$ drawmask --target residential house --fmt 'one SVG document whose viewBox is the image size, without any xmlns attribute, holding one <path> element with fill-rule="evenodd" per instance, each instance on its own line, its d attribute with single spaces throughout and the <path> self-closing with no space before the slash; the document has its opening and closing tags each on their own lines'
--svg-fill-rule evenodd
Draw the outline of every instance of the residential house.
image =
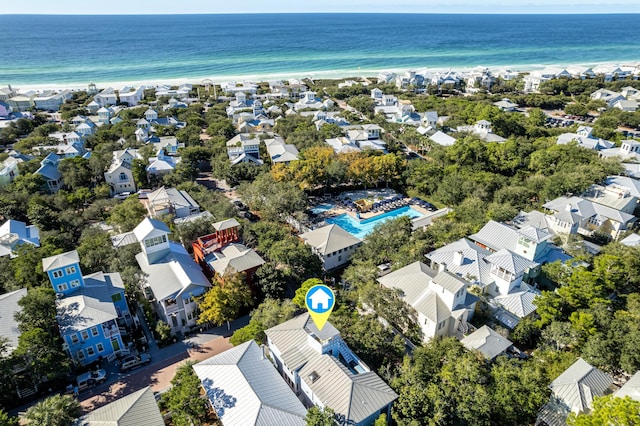
<svg viewBox="0 0 640 426">
<path fill-rule="evenodd" d="M 552 393 L 550 400 L 540 411 L 536 421 L 536 425 L 557 426 L 564 426 L 570 413 L 578 414 L 589 411 L 592 407 L 594 397 L 604 396 L 609 392 L 614 379 L 607 374 L 589 364 L 580 358 L 552 382 L 549 387 Z"/>
<path fill-rule="evenodd" d="M 640 235 L 636 233 L 632 233 L 620 241 L 621 244 L 624 245 L 631 247 L 636 247 L 640 246 Z"/>
<path fill-rule="evenodd" d="M 640 401 L 640 371 L 638 371 L 617 391 L 616 391 L 614 395 L 619 398 L 623 398 L 628 397 L 636 401 Z"/>
<path fill-rule="evenodd" d="M 69 90 L 62 90 L 64 91 L 57 92 L 49 91 L 39 94 L 33 98 L 34 106 L 37 110 L 52 111 L 58 111 L 60 106 L 67 100 L 73 96 Z"/>
<path fill-rule="evenodd" d="M 608 106 L 613 107 L 615 103 L 621 100 L 626 100 L 622 94 L 607 89 L 601 88 L 592 93 L 589 97 L 593 100 L 601 100 L 607 103 Z"/>
<path fill-rule="evenodd" d="M 159 117 L 157 112 L 150 107 L 144 114 L 145 118 L 138 120 L 137 125 L 138 128 L 143 128 L 149 131 L 153 132 L 156 130 L 152 126 L 169 126 L 178 129 L 184 128 L 187 123 L 179 121 L 175 118 L 170 116 L 164 117 Z"/>
<path fill-rule="evenodd" d="M 211 287 L 211 283 L 183 246 L 168 239 L 170 230 L 164 223 L 153 219 L 146 218 L 132 231 L 143 251 L 135 256 L 141 269 L 146 275 L 143 286 L 147 296 L 153 304 L 159 317 L 169 325 L 174 333 L 185 333 L 197 324 L 198 311 L 197 304 L 197 297 L 202 295 Z"/>
<path fill-rule="evenodd" d="M 401 90 L 414 89 L 414 90 L 423 87 L 425 79 L 424 75 L 418 73 L 412 70 L 408 70 L 402 75 L 396 75 L 395 79 L 396 87 Z"/>
<path fill-rule="evenodd" d="M 445 72 L 447 73 L 436 72 L 432 77 L 430 81 L 431 86 L 435 86 L 439 90 L 451 90 L 459 88 L 463 80 L 461 75 L 456 72 L 452 71 Z"/>
<path fill-rule="evenodd" d="M 259 267 L 265 263 L 263 259 L 253 250 L 239 243 L 230 243 L 219 250 L 209 254 L 205 259 L 209 272 L 213 272 L 218 280 L 224 284 L 225 277 L 231 274 L 241 273 L 245 274 L 245 280 L 249 285 L 253 285 L 255 272 Z"/>
<path fill-rule="evenodd" d="M 122 336 L 125 332 L 123 326 L 132 324 L 132 318 L 125 298 L 124 285 L 119 273 L 109 273 L 97 272 L 83 277 L 77 251 L 73 251 L 49 257 L 42 260 L 43 270 L 48 276 L 56 295 L 57 320 L 65 349 L 71 358 L 84 365 L 88 364 L 114 353 L 118 354 L 125 348 Z"/>
<path fill-rule="evenodd" d="M 276 135 L 273 139 L 265 139 L 264 142 L 271 161 L 273 164 L 282 163 L 286 165 L 293 161 L 297 161 L 299 153 L 294 144 L 286 144 L 282 138 Z"/>
<path fill-rule="evenodd" d="M 33 98 L 35 97 L 35 93 L 33 94 L 23 94 L 14 96 L 8 99 L 7 102 L 10 108 L 15 112 L 22 112 L 31 110 L 34 106 Z"/>
<path fill-rule="evenodd" d="M 12 157 L 7 157 L 4 161 L 0 163 L 0 187 L 4 187 L 10 183 L 19 175 L 19 171 L 18 164 L 23 161 Z"/>
<path fill-rule="evenodd" d="M 87 108 L 91 114 L 97 114 L 98 110 L 102 107 L 98 103 L 92 100 L 88 105 L 87 103 Z"/>
<path fill-rule="evenodd" d="M 96 125 L 89 118 L 82 116 L 77 116 L 72 119 L 72 123 L 75 127 L 75 131 L 80 137 L 84 139 L 84 137 L 91 135 L 95 132 Z"/>
<path fill-rule="evenodd" d="M 208 269 L 207 257 L 231 243 L 240 242 L 240 236 L 239 232 L 241 224 L 234 219 L 227 219 L 213 224 L 214 232 L 205 236 L 198 237 L 192 244 L 193 251 L 195 260 L 200 264 L 203 269 Z"/>
<path fill-rule="evenodd" d="M 524 77 L 524 92 L 538 92 L 541 84 L 552 79 L 557 78 L 561 76 L 570 77 L 571 75 L 568 71 L 564 70 L 560 70 L 555 68 L 546 68 L 542 70 L 537 70 L 533 71 Z"/>
<path fill-rule="evenodd" d="M 0 295 L 0 339 L 6 339 L 6 346 L 4 352 L 0 352 L 0 356 L 8 356 L 17 348 L 20 335 L 19 325 L 15 318 L 15 314 L 21 312 L 22 308 L 18 303 L 23 297 L 27 295 L 27 288 L 23 288 L 12 292 L 5 293 Z"/>
<path fill-rule="evenodd" d="M 241 92 L 252 94 L 256 94 L 258 90 L 258 85 L 252 82 L 246 81 L 239 83 L 233 81 L 231 82 L 226 82 L 221 84 L 221 88 L 224 93 L 232 95 L 236 93 Z"/>
<path fill-rule="evenodd" d="M 327 271 L 335 269 L 345 265 L 349 262 L 351 256 L 356 249 L 362 244 L 362 240 L 350 234 L 339 226 L 334 224 L 330 224 L 317 229 L 300 234 L 300 238 L 305 242 L 320 259 L 324 270 Z"/>
<path fill-rule="evenodd" d="M 624 161 L 640 162 L 640 142 L 633 140 L 623 140 L 620 147 L 613 148 L 602 150 L 599 153 L 600 157 L 605 158 L 609 158 L 618 157 Z"/>
<path fill-rule="evenodd" d="M 615 147 L 615 143 L 599 138 L 592 137 L 593 128 L 589 126 L 580 126 L 576 132 L 577 133 L 564 133 L 558 136 L 556 143 L 562 145 L 574 142 L 579 146 L 588 149 L 601 151 L 602 150 L 607 150 Z"/>
<path fill-rule="evenodd" d="M 186 191 L 180 190 L 173 188 L 166 188 L 164 186 L 152 192 L 148 193 L 146 205 L 151 217 L 157 217 L 170 214 L 177 218 L 183 218 L 200 212 L 200 207 L 191 197 Z"/>
<path fill-rule="evenodd" d="M 104 89 L 99 93 L 95 95 L 93 101 L 97 103 L 101 108 L 103 108 L 117 104 L 117 96 L 113 88 L 109 87 L 109 88 Z"/>
<path fill-rule="evenodd" d="M 505 112 L 511 112 L 515 111 L 518 106 L 518 104 L 514 103 L 510 100 L 508 98 L 504 98 L 501 100 L 492 104 L 497 107 L 502 111 Z"/>
<path fill-rule="evenodd" d="M 489 69 L 485 67 L 480 66 L 473 69 L 468 75 L 466 81 L 465 90 L 469 93 L 476 93 L 482 90 L 489 90 L 494 83 L 496 78 L 493 74 Z"/>
<path fill-rule="evenodd" d="M 144 95 L 144 86 L 138 86 L 137 88 L 126 86 L 119 90 L 119 95 L 120 103 L 126 103 L 130 107 L 135 106 L 143 99 Z"/>
<path fill-rule="evenodd" d="M 294 104 L 293 109 L 296 111 L 300 111 L 306 109 L 320 110 L 321 109 L 327 109 L 327 105 L 320 100 L 321 99 L 316 98 L 316 92 L 308 91 L 301 94 L 300 100 Z"/>
<path fill-rule="evenodd" d="M 148 386 L 125 396 L 121 397 L 110 403 L 96 409 L 75 420 L 72 426 L 137 426 L 141 425 L 150 426 L 164 426 L 165 422 L 158 406 L 155 395 L 151 387 Z"/>
<path fill-rule="evenodd" d="M 428 137 L 430 138 L 428 139 L 439 145 L 444 146 L 451 146 L 455 144 L 456 140 L 455 138 L 441 131 L 436 131 L 435 133 Z"/>
<path fill-rule="evenodd" d="M 269 81 L 269 92 L 267 95 L 268 99 L 288 98 L 293 100 L 295 99 L 299 99 L 301 94 L 308 91 L 308 87 L 301 81 L 297 79 L 290 79 L 287 83 L 279 80 Z"/>
<path fill-rule="evenodd" d="M 104 106 L 97 110 L 98 118 L 99 116 L 98 121 L 103 124 L 109 124 L 111 119 L 114 115 L 114 109 L 109 107 L 104 107 Z"/>
<path fill-rule="evenodd" d="M 386 288 L 398 290 L 403 301 L 417 312 L 417 322 L 421 328 L 424 341 L 428 341 L 436 337 L 455 335 L 461 336 L 469 330 L 468 321 L 472 319 L 478 298 L 467 291 L 468 283 L 453 273 L 448 271 L 444 265 L 438 273 L 421 262 L 415 262 L 409 265 L 378 278 L 378 282 Z"/>
<path fill-rule="evenodd" d="M 612 106 L 615 108 L 619 109 L 626 112 L 635 112 L 638 108 L 638 101 L 634 99 L 626 100 L 628 99 L 620 99 L 615 102 Z"/>
<path fill-rule="evenodd" d="M 637 198 L 622 190 L 618 191 L 612 188 L 596 187 L 590 192 L 585 193 L 586 197 L 559 197 L 544 204 L 543 207 L 547 210 L 549 218 L 548 225 L 555 233 L 592 235 L 596 232 L 601 232 L 610 235 L 612 239 L 617 239 L 619 235 L 630 227 L 637 219 L 632 215 L 619 208 L 629 209 L 637 204 Z M 616 203 L 610 205 L 609 201 Z M 620 195 L 614 193 L 619 191 Z"/>
<path fill-rule="evenodd" d="M 0 88 L 0 101 L 5 102 L 7 101 L 18 94 L 19 93 L 10 86 L 12 85 L 8 85 L 7 87 Z"/>
<path fill-rule="evenodd" d="M 0 119 L 7 119 L 11 113 L 13 111 L 7 101 L 0 101 Z"/>
<path fill-rule="evenodd" d="M 519 73 L 515 71 L 513 71 L 507 68 L 504 68 L 497 72 L 498 77 L 502 79 L 502 80 L 509 81 L 517 79 L 519 77 Z"/>
<path fill-rule="evenodd" d="M 184 143 L 179 142 L 175 136 L 169 136 L 161 137 L 154 136 L 146 138 L 146 142 L 153 145 L 156 152 L 163 150 L 165 155 L 173 156 L 177 156 L 178 152 L 180 148 L 184 148 Z"/>
<path fill-rule="evenodd" d="M 47 188 L 50 192 L 54 193 L 61 189 L 63 183 L 62 180 L 62 174 L 59 172 L 58 167 L 61 157 L 54 153 L 49 153 L 41 162 L 41 167 L 33 173 L 42 176 L 46 182 Z"/>
<path fill-rule="evenodd" d="M 191 84 L 186 83 L 181 85 L 176 89 L 173 89 L 169 86 L 165 85 L 157 86 L 155 94 L 156 98 L 169 97 L 179 99 L 186 99 L 190 93 L 193 88 Z"/>
<path fill-rule="evenodd" d="M 486 325 L 484 325 L 469 335 L 459 341 L 470 351 L 479 351 L 487 360 L 492 361 L 500 355 L 505 355 L 509 349 L 513 347 L 513 343 Z"/>
<path fill-rule="evenodd" d="M 594 78 L 597 76 L 593 69 L 589 67 L 576 67 L 572 68 L 567 69 L 571 74 L 572 78 L 579 78 L 583 80 L 588 79 Z"/>
<path fill-rule="evenodd" d="M 316 327 L 309 315 L 305 313 L 265 331 L 269 353 L 281 375 L 306 406 L 330 407 L 334 412 L 336 423 L 340 425 L 365 426 L 372 425 L 379 416 L 384 413 L 390 418 L 391 405 L 398 395 L 383 380 L 356 356 L 341 338 L 340 332 L 328 321 L 321 330 Z"/>
<path fill-rule="evenodd" d="M 260 140 L 258 136 L 247 134 L 238 134 L 226 143 L 228 155 L 232 165 L 238 164 L 242 162 L 251 162 L 260 165 L 264 164 L 260 157 L 259 148 L 260 144 Z"/>
<path fill-rule="evenodd" d="M 640 100 L 640 90 L 630 86 L 629 86 L 622 88 L 620 92 L 622 96 L 629 100 Z"/>
<path fill-rule="evenodd" d="M 394 72 L 388 71 L 381 71 L 376 78 L 378 82 L 382 84 L 386 84 L 390 83 L 395 79 L 396 75 Z"/>
<path fill-rule="evenodd" d="M 435 130 L 438 122 L 438 115 L 436 111 L 429 111 L 425 112 L 422 118 L 423 125 L 426 127 L 430 127 Z"/>
<path fill-rule="evenodd" d="M 507 140 L 500 136 L 493 133 L 491 126 L 492 123 L 486 120 L 479 120 L 472 126 L 458 126 L 457 129 L 458 132 L 467 132 L 477 136 L 486 142 L 503 142 Z"/>
<path fill-rule="evenodd" d="M 367 149 L 386 152 L 386 143 L 380 137 L 380 133 L 383 129 L 379 126 L 375 124 L 366 124 L 358 126 L 348 126 L 346 132 L 347 136 L 344 136 L 325 140 L 325 142 L 333 148 L 336 153 L 357 152 Z"/>
<path fill-rule="evenodd" d="M 149 157 L 149 164 L 146 168 L 147 174 L 157 176 L 162 176 L 167 174 L 174 170 L 179 162 L 181 161 L 181 157 L 173 155 L 166 155 L 166 148 L 160 148 L 157 153 L 156 157 Z"/>
<path fill-rule="evenodd" d="M 252 340 L 195 364 L 193 368 L 200 380 L 205 393 L 222 424 L 229 426 L 278 425 L 287 426 L 306 426 L 306 409 L 264 354 L 263 349 Z"/>
<path fill-rule="evenodd" d="M 137 191 L 137 187 L 133 174 L 133 161 L 136 159 L 143 159 L 136 149 L 128 148 L 124 150 L 114 151 L 111 165 L 108 170 L 104 173 L 105 181 L 109 186 L 112 196 L 126 192 L 133 193 Z"/>
<path fill-rule="evenodd" d="M 27 225 L 23 222 L 11 219 L 8 220 L 0 226 L 0 257 L 8 255 L 12 258 L 17 257 L 16 252 L 19 246 L 23 244 L 30 244 L 36 247 L 40 247 L 39 230 L 36 225 Z"/>
</svg>

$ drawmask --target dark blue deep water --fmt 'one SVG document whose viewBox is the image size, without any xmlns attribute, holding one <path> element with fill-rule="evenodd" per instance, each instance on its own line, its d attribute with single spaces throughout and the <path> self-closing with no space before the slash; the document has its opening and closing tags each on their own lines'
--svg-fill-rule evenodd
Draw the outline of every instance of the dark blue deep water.
<svg viewBox="0 0 640 426">
<path fill-rule="evenodd" d="M 239 15 L 64 16 L 28 15 L 0 15 L 0 84 L 53 84 L 180 79 L 217 78 L 233 76 L 306 75 L 319 76 L 371 74 L 376 70 L 412 68 L 437 68 L 511 65 L 523 69 L 546 65 L 593 64 L 606 62 L 627 63 L 640 60 L 640 15 L 434 15 L 412 14 L 246 14 Z"/>
</svg>

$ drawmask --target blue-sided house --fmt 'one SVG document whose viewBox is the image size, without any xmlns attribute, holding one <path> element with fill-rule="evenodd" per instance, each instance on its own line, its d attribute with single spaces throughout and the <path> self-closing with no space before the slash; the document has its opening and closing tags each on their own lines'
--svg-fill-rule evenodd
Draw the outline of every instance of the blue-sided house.
<svg viewBox="0 0 640 426">
<path fill-rule="evenodd" d="M 124 286 L 119 273 L 106 273 L 100 272 L 83 276 L 80 267 L 78 254 L 76 250 L 43 259 L 43 270 L 47 273 L 56 295 L 57 319 L 61 335 L 65 343 L 65 347 L 70 357 L 82 364 L 87 364 L 115 353 L 119 353 L 125 348 L 122 336 L 126 332 L 123 326 L 133 322 L 124 294 Z"/>
</svg>

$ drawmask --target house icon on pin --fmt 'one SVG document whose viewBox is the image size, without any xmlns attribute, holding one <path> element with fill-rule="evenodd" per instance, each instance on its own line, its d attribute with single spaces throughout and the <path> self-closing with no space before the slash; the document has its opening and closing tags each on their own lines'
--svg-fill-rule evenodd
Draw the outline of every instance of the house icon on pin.
<svg viewBox="0 0 640 426">
<path fill-rule="evenodd" d="M 326 310 L 330 308 L 330 301 L 332 300 L 332 296 L 325 291 L 319 288 L 308 297 L 311 303 L 310 309 L 315 310 L 322 310 L 320 311 Z"/>
</svg>

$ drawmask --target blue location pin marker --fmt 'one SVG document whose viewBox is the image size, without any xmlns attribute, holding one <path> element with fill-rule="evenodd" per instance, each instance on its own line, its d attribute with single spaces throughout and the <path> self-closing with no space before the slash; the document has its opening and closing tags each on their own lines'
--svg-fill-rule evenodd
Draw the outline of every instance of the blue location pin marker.
<svg viewBox="0 0 640 426">
<path fill-rule="evenodd" d="M 325 285 L 315 285 L 308 290 L 305 297 L 307 309 L 318 330 L 322 330 L 330 315 L 335 305 L 335 296 L 331 288 Z"/>
</svg>

